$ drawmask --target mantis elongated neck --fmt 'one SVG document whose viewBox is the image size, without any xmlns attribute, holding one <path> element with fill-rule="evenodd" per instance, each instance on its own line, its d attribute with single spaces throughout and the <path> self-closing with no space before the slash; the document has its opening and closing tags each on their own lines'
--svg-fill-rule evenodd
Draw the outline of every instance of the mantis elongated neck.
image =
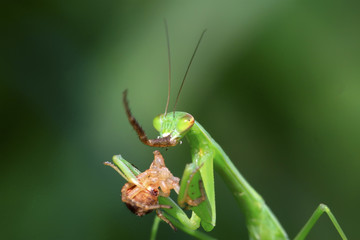
<svg viewBox="0 0 360 240">
<path fill-rule="evenodd" d="M 246 218 L 247 225 L 251 239 L 288 239 L 286 232 L 285 232 L 275 216 L 271 211 L 262 198 L 251 186 L 240 173 L 222 149 L 198 122 L 195 122 L 193 126 L 186 135 L 186 137 L 191 147 L 192 155 L 193 156 L 199 152 L 208 152 L 209 154 L 213 154 L 214 158 L 215 169 L 220 175 L 230 189 L 238 204 L 244 213 Z"/>
</svg>

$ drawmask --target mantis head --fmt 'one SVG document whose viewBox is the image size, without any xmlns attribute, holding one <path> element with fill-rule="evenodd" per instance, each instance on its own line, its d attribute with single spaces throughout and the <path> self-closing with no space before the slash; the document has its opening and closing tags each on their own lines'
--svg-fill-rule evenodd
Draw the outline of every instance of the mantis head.
<svg viewBox="0 0 360 240">
<path fill-rule="evenodd" d="M 195 121 L 193 116 L 185 112 L 171 112 L 167 114 L 161 114 L 154 118 L 153 123 L 154 128 L 160 133 L 159 138 L 169 138 L 170 146 L 176 146 L 180 141 L 190 129 L 193 125 Z"/>
<path fill-rule="evenodd" d="M 160 136 L 155 139 L 149 139 L 140 125 L 131 113 L 127 99 L 127 91 L 123 91 L 123 101 L 127 116 L 130 123 L 134 129 L 137 133 L 140 141 L 149 146 L 154 147 L 168 147 L 175 146 L 179 143 L 181 139 L 186 133 L 193 125 L 195 121 L 193 117 L 189 114 L 184 112 L 173 112 L 166 114 L 162 114 L 156 117 L 153 122 L 155 129 L 159 130 Z"/>
<path fill-rule="evenodd" d="M 157 139 L 149 139 L 140 125 L 132 115 L 129 106 L 127 99 L 127 93 L 126 89 L 123 93 L 123 101 L 128 119 L 130 123 L 139 136 L 140 141 L 149 146 L 154 147 L 167 147 L 176 146 L 184 136 L 188 130 L 192 127 L 195 121 L 193 117 L 189 114 L 184 112 L 177 112 L 175 111 L 178 100 L 187 75 L 190 67 L 200 43 L 206 31 L 206 30 L 203 31 L 197 44 L 186 71 L 177 96 L 174 106 L 174 111 L 170 113 L 167 113 L 170 97 L 171 70 L 170 57 L 170 49 L 167 25 L 165 21 L 165 25 L 168 47 L 169 71 L 169 83 L 167 105 L 166 103 L 165 113 L 158 116 L 153 120 L 153 124 L 156 130 L 159 131 L 160 135 Z"/>
</svg>

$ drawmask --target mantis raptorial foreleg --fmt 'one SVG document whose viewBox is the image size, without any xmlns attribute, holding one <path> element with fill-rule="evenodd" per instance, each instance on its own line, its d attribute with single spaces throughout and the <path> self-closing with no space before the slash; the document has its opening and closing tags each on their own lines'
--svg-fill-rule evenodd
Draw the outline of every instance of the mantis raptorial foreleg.
<svg viewBox="0 0 360 240">
<path fill-rule="evenodd" d="M 206 195 L 202 180 L 201 179 L 199 174 L 197 174 L 200 167 L 196 167 L 194 171 L 193 164 L 188 164 L 185 169 L 183 178 L 182 179 L 182 183 L 186 186 L 182 188 L 183 192 L 179 193 L 178 202 L 180 206 L 185 206 L 186 204 L 193 207 L 198 206 L 206 200 Z M 193 191 L 199 189 L 200 188 L 201 195 L 196 194 L 197 191 Z M 188 174 L 188 173 L 190 169 L 190 174 Z M 195 184 L 198 183 L 198 185 Z"/>
<path fill-rule="evenodd" d="M 176 177 L 174 177 L 164 165 L 160 165 L 158 164 L 164 161 L 159 151 L 154 151 L 154 160 L 149 170 L 142 173 L 135 167 L 119 155 L 114 156 L 113 159 L 114 164 L 106 161 L 104 164 L 111 167 L 124 177 L 127 182 L 122 189 L 122 199 L 127 205 L 131 211 L 140 216 L 144 215 L 156 209 L 157 217 L 170 225 L 174 229 L 177 227 L 193 236 L 203 239 L 214 239 L 200 232 L 195 231 L 200 225 L 201 220 L 194 212 L 190 219 L 183 210 L 169 197 L 164 197 L 160 195 L 168 195 L 168 193 L 160 194 L 159 188 L 167 184 L 164 188 L 169 190 L 178 188 Z M 158 224 L 154 224 L 155 231 Z M 194 175 L 199 171 L 196 168 Z"/>
<path fill-rule="evenodd" d="M 214 228 L 216 219 L 215 203 L 214 184 L 214 180 L 213 165 L 211 155 L 203 153 L 205 154 L 198 154 L 194 155 L 193 162 L 186 165 L 181 182 L 179 195 L 178 200 L 179 205 L 182 206 L 190 205 L 192 210 L 201 218 L 201 224 L 205 231 L 210 231 Z"/>
</svg>

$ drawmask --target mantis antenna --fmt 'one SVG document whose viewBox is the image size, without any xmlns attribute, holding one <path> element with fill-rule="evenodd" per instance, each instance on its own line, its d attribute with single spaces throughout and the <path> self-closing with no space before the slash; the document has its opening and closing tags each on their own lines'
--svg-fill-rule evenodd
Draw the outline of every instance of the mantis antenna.
<svg viewBox="0 0 360 240">
<path fill-rule="evenodd" d="M 166 116 L 170 99 L 171 83 L 171 61 L 170 46 L 169 35 L 168 31 L 168 27 L 166 19 L 164 19 L 165 30 L 166 34 L 167 43 L 168 53 L 169 76 L 168 77 L 168 94 L 166 106 L 164 116 Z"/>
<path fill-rule="evenodd" d="M 207 30 L 206 28 L 202 33 L 199 39 L 195 49 L 188 66 L 186 71 L 182 82 L 176 99 L 173 110 L 174 116 L 175 118 L 175 111 L 178 100 L 182 89 L 186 78 L 191 65 L 195 55 L 197 51 L 202 39 L 204 35 Z"/>
</svg>

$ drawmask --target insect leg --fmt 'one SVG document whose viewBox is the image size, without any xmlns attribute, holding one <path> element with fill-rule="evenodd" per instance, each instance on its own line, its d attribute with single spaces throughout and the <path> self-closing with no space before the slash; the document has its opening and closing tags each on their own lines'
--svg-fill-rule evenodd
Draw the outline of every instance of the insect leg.
<svg viewBox="0 0 360 240">
<path fill-rule="evenodd" d="M 127 99 L 127 91 L 126 89 L 123 93 L 123 101 L 127 116 L 130 123 L 136 132 L 141 142 L 142 142 L 146 145 L 153 147 L 165 147 L 174 146 L 178 143 L 176 141 L 172 141 L 170 135 L 166 137 L 155 139 L 149 139 L 146 134 L 145 132 L 137 121 L 132 115 Z"/>
<path fill-rule="evenodd" d="M 132 199 L 141 192 L 145 190 L 144 189 L 140 187 L 135 187 L 134 186 L 134 184 L 130 183 L 126 183 L 122 189 L 121 194 L 122 192 L 122 196 L 123 200 L 125 198 Z M 132 187 L 134 187 L 134 188 L 130 190 L 128 190 Z"/>
<path fill-rule="evenodd" d="M 157 216 L 162 220 L 168 224 L 169 224 L 171 228 L 175 231 L 177 231 L 177 230 L 174 226 L 170 221 L 170 220 L 167 219 L 163 214 L 161 210 L 157 209 L 156 212 Z"/>
<path fill-rule="evenodd" d="M 123 178 L 127 180 L 127 178 L 124 174 L 124 173 L 121 172 L 118 167 L 116 167 L 113 163 L 106 161 L 108 162 L 104 162 L 104 165 L 109 166 L 119 173 Z"/>
<path fill-rule="evenodd" d="M 148 211 L 162 208 L 163 209 L 170 209 L 173 207 L 169 205 L 164 205 L 160 204 L 152 205 L 150 206 L 137 201 L 130 199 L 125 199 L 127 198 L 121 200 L 124 202 L 133 205 L 144 210 L 144 211 Z"/>
<path fill-rule="evenodd" d="M 112 160 L 115 164 L 114 166 L 114 164 L 110 162 L 106 162 L 103 164 L 111 167 L 116 171 L 127 181 L 132 183 L 136 185 L 140 185 L 136 177 L 138 175 L 141 173 L 137 168 L 130 163 L 125 160 L 121 155 L 114 155 Z"/>
<path fill-rule="evenodd" d="M 200 219 L 193 213 L 191 220 L 187 218 L 187 215 L 179 208 L 177 211 L 175 206 L 172 210 L 176 210 L 177 214 L 173 215 L 168 212 L 166 212 L 170 210 L 166 210 L 160 213 L 166 218 L 166 219 L 170 221 L 173 226 L 198 239 L 207 240 L 213 240 L 215 239 L 211 237 L 202 232 L 195 230 L 199 227 L 200 223 Z M 155 216 L 154 223 L 152 227 L 150 240 L 155 240 L 157 234 L 158 228 L 162 218 Z M 175 216 L 181 216 L 184 215 L 187 220 L 183 222 L 183 218 L 178 218 Z M 193 219 L 194 215 L 197 217 L 196 222 L 198 223 L 194 223 L 195 219 Z M 163 198 L 166 199 L 170 199 L 168 198 Z"/>
<path fill-rule="evenodd" d="M 197 178 L 199 178 L 198 182 L 200 191 L 201 192 L 201 196 L 195 199 L 192 199 L 189 195 L 189 190 L 190 186 L 193 187 L 192 181 L 193 181 L 195 175 L 197 174 L 199 175 L 199 169 L 204 165 L 202 164 L 201 166 L 195 167 L 196 168 L 190 171 L 192 171 L 189 176 L 188 179 L 185 177 L 183 177 L 183 180 L 186 180 L 186 187 L 183 194 L 184 196 L 184 198 L 180 200 L 179 199 L 179 204 L 182 205 L 185 203 L 191 206 L 197 206 L 206 199 L 206 196 L 202 181 L 200 177 L 201 176 L 197 176 Z M 192 192 L 191 195 L 194 195 L 194 192 Z M 193 168 L 192 166 L 188 168 Z"/>
<path fill-rule="evenodd" d="M 201 196 L 199 198 L 192 200 L 194 199 L 191 199 L 187 194 L 187 199 L 186 201 L 188 205 L 193 206 L 197 206 L 204 201 L 205 201 L 206 197 L 205 190 L 204 191 L 203 181 L 201 180 L 199 180 L 199 188 L 201 192 Z"/>
<path fill-rule="evenodd" d="M 178 228 L 182 228 L 176 224 L 177 222 L 182 223 L 179 225 L 184 225 L 185 227 L 190 229 L 195 230 L 199 228 L 201 219 L 193 212 L 191 217 L 190 219 L 180 206 L 175 203 L 171 198 L 167 197 L 159 197 L 159 203 L 162 204 L 172 206 L 172 208 L 170 209 L 164 209 L 163 213 L 167 218 L 171 220 L 173 224 L 177 226 Z"/>
<path fill-rule="evenodd" d="M 303 228 L 301 230 L 294 239 L 295 240 L 302 240 L 306 237 L 317 221 L 322 214 L 325 213 L 327 214 L 343 240 L 347 240 L 347 238 L 335 217 L 330 210 L 325 204 L 320 204 Z"/>
<path fill-rule="evenodd" d="M 172 209 L 166 209 L 162 212 L 165 217 L 178 229 L 179 229 L 192 236 L 198 239 L 207 240 L 213 240 L 215 239 L 211 237 L 202 232 L 196 230 L 200 225 L 200 223 L 201 219 L 193 212 L 190 220 L 187 216 L 179 206 L 169 198 L 163 198 L 161 199 L 165 200 L 166 204 L 175 204 Z M 152 236 L 151 240 L 155 239 L 157 227 L 157 223 L 160 219 L 156 217 L 153 228 Z"/>
<path fill-rule="evenodd" d="M 191 210 L 195 212 L 201 219 L 201 224 L 205 231 L 211 231 L 214 227 L 216 223 L 215 194 L 213 165 L 214 153 L 209 149 L 205 149 L 199 148 L 198 151 L 192 153 L 192 163 L 187 165 L 186 165 L 183 176 L 181 180 L 180 191 L 178 197 L 178 202 L 180 206 L 191 206 Z"/>
</svg>

